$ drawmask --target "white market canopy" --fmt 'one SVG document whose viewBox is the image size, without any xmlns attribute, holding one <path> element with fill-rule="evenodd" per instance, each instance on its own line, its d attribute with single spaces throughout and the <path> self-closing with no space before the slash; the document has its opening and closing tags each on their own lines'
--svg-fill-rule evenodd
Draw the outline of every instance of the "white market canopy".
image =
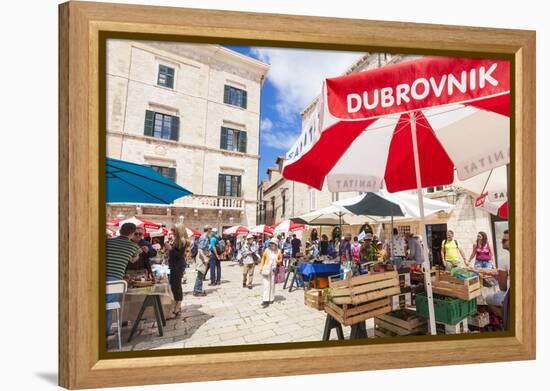
<svg viewBox="0 0 550 391">
<path fill-rule="evenodd" d="M 327 207 L 316 210 L 293 218 L 294 221 L 310 225 L 336 225 L 343 224 L 347 225 L 362 224 L 368 219 L 364 216 L 357 216 L 345 208 L 341 205 L 334 204 Z M 347 201 L 346 199 L 341 202 Z"/>
<path fill-rule="evenodd" d="M 381 214 L 376 211 L 385 209 L 380 207 L 380 202 L 386 202 L 397 206 L 401 213 L 394 213 L 396 219 L 406 220 L 411 219 L 417 220 L 421 218 L 417 193 L 412 193 L 408 191 L 394 193 L 390 193 L 384 190 L 379 191 L 358 196 L 333 203 L 341 206 L 345 209 L 357 214 L 369 216 L 378 216 L 391 217 L 391 214 Z M 432 199 L 427 197 L 423 197 L 424 207 L 424 216 L 428 216 L 443 212 L 450 213 L 455 205 L 443 201 Z M 385 221 L 383 219 L 378 221 Z"/>
</svg>

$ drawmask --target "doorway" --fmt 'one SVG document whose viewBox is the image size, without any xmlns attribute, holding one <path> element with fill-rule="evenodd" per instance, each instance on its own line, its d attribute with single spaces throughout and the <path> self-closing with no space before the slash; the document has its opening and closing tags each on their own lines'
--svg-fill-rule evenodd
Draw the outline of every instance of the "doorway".
<svg viewBox="0 0 550 391">
<path fill-rule="evenodd" d="M 430 254 L 430 261 L 432 266 L 437 266 L 444 267 L 442 258 L 441 253 L 442 248 L 441 247 L 442 242 L 446 239 L 447 228 L 447 224 L 427 224 L 426 226 L 427 236 L 426 241 Z"/>
</svg>

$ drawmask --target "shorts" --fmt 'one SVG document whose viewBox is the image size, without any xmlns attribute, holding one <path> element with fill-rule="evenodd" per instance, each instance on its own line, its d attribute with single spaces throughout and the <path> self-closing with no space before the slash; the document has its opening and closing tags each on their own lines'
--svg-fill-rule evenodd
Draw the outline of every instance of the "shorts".
<svg viewBox="0 0 550 391">
<path fill-rule="evenodd" d="M 475 268 L 484 269 L 492 269 L 493 267 L 491 261 L 481 260 L 476 260 L 474 266 Z"/>
</svg>

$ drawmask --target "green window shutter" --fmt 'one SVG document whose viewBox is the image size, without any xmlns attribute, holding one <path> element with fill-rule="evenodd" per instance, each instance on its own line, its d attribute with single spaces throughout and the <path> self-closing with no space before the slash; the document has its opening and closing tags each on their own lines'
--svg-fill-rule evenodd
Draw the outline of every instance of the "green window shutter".
<svg viewBox="0 0 550 391">
<path fill-rule="evenodd" d="M 227 149 L 227 143 L 228 129 L 225 127 L 221 127 L 221 132 L 220 145 L 220 149 Z"/>
<path fill-rule="evenodd" d="M 145 136 L 153 136 L 154 118 L 154 112 L 150 110 L 146 110 L 145 116 L 144 133 Z"/>
<path fill-rule="evenodd" d="M 176 182 L 176 168 L 174 167 L 169 167 L 168 170 L 168 178 L 175 182 Z"/>
<path fill-rule="evenodd" d="M 219 173 L 218 184 L 218 196 L 224 196 L 225 182 L 225 180 L 224 175 L 220 174 Z"/>
<path fill-rule="evenodd" d="M 174 87 L 174 69 L 172 68 L 167 67 L 167 87 L 172 88 Z"/>
<path fill-rule="evenodd" d="M 242 96 L 241 107 L 245 109 L 247 108 L 247 91 L 243 90 L 242 92 Z"/>
<path fill-rule="evenodd" d="M 224 103 L 230 103 L 230 87 L 227 85 L 225 85 L 224 88 L 224 97 L 223 99 Z"/>
<path fill-rule="evenodd" d="M 239 134 L 239 141 L 238 139 L 239 144 L 238 148 L 239 152 L 247 153 L 247 132 L 245 131 L 240 131 Z"/>
<path fill-rule="evenodd" d="M 179 136 L 180 118 L 177 116 L 172 116 L 171 127 L 172 127 L 171 132 L 171 140 L 178 141 L 179 141 Z"/>
<path fill-rule="evenodd" d="M 237 176 L 237 195 L 235 196 L 240 197 L 241 197 L 241 176 Z"/>
</svg>

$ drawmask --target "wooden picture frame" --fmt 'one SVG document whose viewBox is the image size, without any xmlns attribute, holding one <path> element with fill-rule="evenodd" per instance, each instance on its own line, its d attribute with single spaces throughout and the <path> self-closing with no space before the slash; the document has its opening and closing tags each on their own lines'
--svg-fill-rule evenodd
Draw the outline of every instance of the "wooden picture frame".
<svg viewBox="0 0 550 391">
<path fill-rule="evenodd" d="M 71 2 L 59 5 L 59 209 L 59 385 L 70 388 L 135 385 L 348 371 L 535 359 L 535 353 L 535 32 L 528 31 L 284 15 L 81 2 Z M 511 59 L 513 92 L 511 123 L 511 187 L 514 191 L 510 211 L 512 261 L 512 329 L 497 335 L 485 335 L 469 338 L 459 336 L 427 340 L 401 339 L 397 342 L 377 341 L 366 344 L 328 342 L 322 347 L 309 344 L 270 345 L 235 348 L 228 347 L 210 351 L 167 355 L 163 352 L 106 356 L 100 349 L 101 300 L 100 259 L 104 242 L 101 215 L 104 210 L 104 185 L 101 180 L 104 170 L 105 130 L 100 113 L 106 96 L 99 82 L 102 69 L 100 43 L 107 37 L 123 37 L 127 34 L 175 40 L 292 47 L 378 51 L 405 53 L 489 56 Z M 216 364 L 215 373 L 207 369 Z"/>
</svg>

